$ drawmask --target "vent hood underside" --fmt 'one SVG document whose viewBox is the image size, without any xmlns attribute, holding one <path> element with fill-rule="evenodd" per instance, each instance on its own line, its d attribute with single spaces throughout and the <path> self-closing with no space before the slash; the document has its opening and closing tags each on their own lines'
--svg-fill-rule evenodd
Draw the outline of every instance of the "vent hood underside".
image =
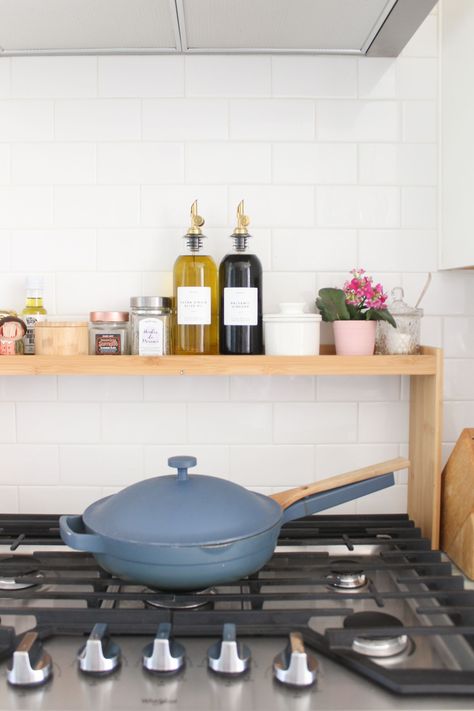
<svg viewBox="0 0 474 711">
<path fill-rule="evenodd" d="M 50 54 L 73 54 L 244 53 L 287 53 L 350 54 L 376 56 L 397 56 L 438 0 L 0 0 L 0 53 L 4 56 Z"/>
</svg>

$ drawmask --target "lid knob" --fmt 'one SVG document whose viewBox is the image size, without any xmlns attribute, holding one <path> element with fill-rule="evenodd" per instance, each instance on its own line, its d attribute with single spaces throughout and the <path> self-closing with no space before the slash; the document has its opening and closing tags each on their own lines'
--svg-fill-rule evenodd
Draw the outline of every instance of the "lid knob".
<svg viewBox="0 0 474 711">
<path fill-rule="evenodd" d="M 168 460 L 168 465 L 173 468 L 177 468 L 177 479 L 182 481 L 188 479 L 188 469 L 197 465 L 197 461 L 196 457 L 184 455 L 177 455 L 179 456 L 170 457 Z"/>
</svg>

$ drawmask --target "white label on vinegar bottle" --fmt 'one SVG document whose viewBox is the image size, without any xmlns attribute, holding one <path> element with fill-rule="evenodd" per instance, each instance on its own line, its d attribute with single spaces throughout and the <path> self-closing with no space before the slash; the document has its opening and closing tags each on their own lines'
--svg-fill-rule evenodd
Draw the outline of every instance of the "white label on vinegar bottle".
<svg viewBox="0 0 474 711">
<path fill-rule="evenodd" d="M 149 318 L 140 319 L 139 326 L 138 351 L 139 355 L 155 356 L 156 355 L 163 355 L 163 323 L 161 319 Z"/>
<path fill-rule="evenodd" d="M 224 325 L 229 326 L 241 325 L 244 326 L 256 326 L 258 323 L 258 289 L 253 287 L 245 287 L 241 288 L 227 287 L 224 290 Z"/>
<path fill-rule="evenodd" d="M 179 325 L 211 325 L 211 287 L 178 287 L 177 292 L 177 321 Z"/>
</svg>

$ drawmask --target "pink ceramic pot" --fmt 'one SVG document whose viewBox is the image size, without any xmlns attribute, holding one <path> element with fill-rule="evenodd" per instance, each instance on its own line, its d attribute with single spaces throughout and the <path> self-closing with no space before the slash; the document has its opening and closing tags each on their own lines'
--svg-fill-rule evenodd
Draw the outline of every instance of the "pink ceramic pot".
<svg viewBox="0 0 474 711">
<path fill-rule="evenodd" d="M 336 352 L 337 355 L 372 355 L 374 352 L 376 328 L 376 321 L 339 320 L 333 322 Z"/>
</svg>

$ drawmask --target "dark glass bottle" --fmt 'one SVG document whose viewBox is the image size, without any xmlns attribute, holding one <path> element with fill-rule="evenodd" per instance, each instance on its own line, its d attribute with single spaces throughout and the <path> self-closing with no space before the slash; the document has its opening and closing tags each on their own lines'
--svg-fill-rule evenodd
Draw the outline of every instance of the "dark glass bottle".
<svg viewBox="0 0 474 711">
<path fill-rule="evenodd" d="M 238 355 L 257 355 L 263 353 L 262 304 L 262 266 L 257 256 L 246 252 L 249 235 L 247 228 L 250 219 L 244 214 L 244 205 L 242 200 L 237 209 L 238 225 L 231 236 L 234 241 L 234 252 L 226 255 L 221 262 L 219 270 L 220 308 L 220 326 L 219 341 L 221 354 Z"/>
</svg>

